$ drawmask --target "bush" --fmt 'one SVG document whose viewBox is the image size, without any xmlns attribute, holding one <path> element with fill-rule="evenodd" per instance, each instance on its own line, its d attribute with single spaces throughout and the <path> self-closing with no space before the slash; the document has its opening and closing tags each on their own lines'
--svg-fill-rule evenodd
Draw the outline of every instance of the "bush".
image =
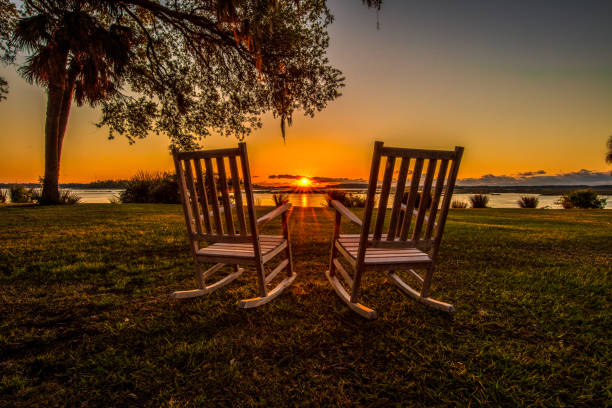
<svg viewBox="0 0 612 408">
<path fill-rule="evenodd" d="M 489 197 L 487 195 L 483 194 L 476 194 L 469 197 L 470 203 L 471 201 L 472 208 L 487 208 L 487 205 L 489 201 Z"/>
<path fill-rule="evenodd" d="M 277 207 L 285 204 L 289 202 L 289 198 L 287 194 L 278 193 L 274 193 L 272 197 L 274 202 Z"/>
<path fill-rule="evenodd" d="M 567 194 L 563 194 L 557 202 L 559 204 L 566 209 L 574 208 L 591 209 L 601 209 L 605 208 L 607 200 L 604 198 L 599 198 L 597 194 L 590 189 L 583 190 L 577 190 Z"/>
<path fill-rule="evenodd" d="M 467 202 L 458 200 L 454 200 L 451 204 L 451 208 L 459 209 L 463 209 L 467 208 L 468 204 Z"/>
<path fill-rule="evenodd" d="M 519 200 L 517 202 L 520 208 L 537 208 L 537 207 L 539 203 L 539 198 L 536 196 L 521 196 Z"/>
<path fill-rule="evenodd" d="M 327 202 L 330 206 L 330 201 L 334 200 L 338 201 L 347 207 L 365 207 L 366 199 L 361 195 L 348 192 L 341 190 L 329 190 L 327 193 Z"/>
<path fill-rule="evenodd" d="M 121 202 L 121 200 L 119 196 L 118 195 L 114 195 L 109 199 L 109 203 L 112 204 L 120 204 Z"/>
<path fill-rule="evenodd" d="M 0 204 L 6 203 L 7 199 L 7 191 L 5 190 L 0 190 Z"/>
<path fill-rule="evenodd" d="M 12 185 L 9 189 L 9 195 L 12 203 L 29 203 L 33 202 L 33 197 L 34 193 L 33 189 L 29 188 L 29 189 L 23 186 L 19 185 Z"/>
<path fill-rule="evenodd" d="M 363 208 L 364 208 L 366 204 L 366 198 L 364 195 L 349 193 L 348 197 L 349 203 L 348 207 Z"/>
<path fill-rule="evenodd" d="M 72 205 L 77 204 L 81 201 L 81 197 L 79 196 L 75 193 L 68 190 L 61 190 L 60 193 L 60 202 L 61 204 Z"/>
<path fill-rule="evenodd" d="M 126 189 L 120 193 L 120 199 L 122 203 L 169 203 L 171 204 L 180 203 L 180 197 L 178 191 L 178 186 L 175 174 L 158 172 L 158 173 L 139 172 L 126 182 Z"/>
<path fill-rule="evenodd" d="M 41 187 L 37 189 L 31 188 L 33 189 L 30 189 L 31 198 L 32 202 L 36 202 L 40 203 L 42 196 L 42 184 Z M 60 193 L 60 201 L 61 199 L 61 191 Z"/>
<path fill-rule="evenodd" d="M 42 195 L 42 188 L 28 188 L 18 185 L 14 185 L 9 189 L 9 193 L 12 203 L 39 203 Z M 68 190 L 59 190 L 59 204 L 65 204 L 70 205 L 79 203 L 82 198 L 75 193 Z"/>
</svg>

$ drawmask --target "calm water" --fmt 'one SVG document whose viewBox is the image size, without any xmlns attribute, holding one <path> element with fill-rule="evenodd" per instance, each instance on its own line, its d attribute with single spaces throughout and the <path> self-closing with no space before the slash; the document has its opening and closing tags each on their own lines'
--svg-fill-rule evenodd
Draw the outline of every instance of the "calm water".
<svg viewBox="0 0 612 408">
<path fill-rule="evenodd" d="M 79 189 L 75 189 L 74 192 L 81 197 L 83 203 L 108 203 L 114 197 L 118 196 L 121 190 L 115 190 L 103 189 L 99 190 Z M 289 200 L 294 206 L 307 207 L 319 207 L 325 204 L 325 194 L 288 194 Z M 495 208 L 517 208 L 517 201 L 522 194 L 518 193 L 489 194 L 489 206 Z M 554 209 L 560 209 L 561 207 L 555 203 L 559 198 L 559 196 L 543 195 L 538 195 L 539 199 L 539 203 L 538 207 L 546 207 Z M 272 194 L 255 192 L 255 197 L 256 205 L 266 206 L 270 206 L 274 205 Z M 469 203 L 469 198 L 470 194 L 455 194 L 452 200 L 461 200 Z M 607 199 L 607 209 L 612 209 L 612 196 L 600 196 Z M 392 199 L 389 200 L 391 206 Z"/>
</svg>

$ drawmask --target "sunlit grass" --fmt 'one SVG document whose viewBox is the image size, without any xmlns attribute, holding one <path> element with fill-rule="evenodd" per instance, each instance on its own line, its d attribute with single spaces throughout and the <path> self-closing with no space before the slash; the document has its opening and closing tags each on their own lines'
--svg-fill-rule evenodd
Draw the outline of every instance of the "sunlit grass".
<svg viewBox="0 0 612 408">
<path fill-rule="evenodd" d="M 329 208 L 291 208 L 291 233 L 298 280 L 281 297 L 255 310 L 238 310 L 237 301 L 256 294 L 256 279 L 250 269 L 234 284 L 207 297 L 177 302 L 167 296 L 174 290 L 193 288 L 192 267 L 181 207 L 177 205 L 80 205 L 73 207 L 0 207 L 0 406 L 284 406 L 292 402 L 313 406 L 447 406 L 451 405 L 522 406 L 605 406 L 609 400 L 610 319 L 612 217 L 609 211 L 491 209 L 451 210 L 433 291 L 436 297 L 453 303 L 458 310 L 453 318 L 430 310 L 401 295 L 380 273 L 364 276 L 364 303 L 379 311 L 379 320 L 368 322 L 351 313 L 336 296 L 323 275 L 328 263 L 333 214 Z M 279 230 L 279 220 L 264 231 Z M 345 231 L 356 231 L 346 224 Z"/>
</svg>

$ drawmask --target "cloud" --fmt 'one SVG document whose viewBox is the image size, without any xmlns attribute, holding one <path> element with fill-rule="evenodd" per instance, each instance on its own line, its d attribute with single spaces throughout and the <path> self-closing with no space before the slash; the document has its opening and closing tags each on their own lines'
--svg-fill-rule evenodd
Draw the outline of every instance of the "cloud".
<svg viewBox="0 0 612 408">
<path fill-rule="evenodd" d="M 330 183 L 353 182 L 366 182 L 362 179 L 354 179 L 343 177 L 331 177 L 311 176 L 280 174 L 277 175 L 269 175 L 268 178 L 271 179 L 275 179 L 296 180 L 301 178 L 306 177 L 313 181 L 320 183 Z"/>
<path fill-rule="evenodd" d="M 530 171 L 519 173 L 518 172 L 518 176 L 525 177 L 533 176 L 538 175 L 542 175 L 546 174 L 546 171 L 542 170 L 537 170 L 539 171 Z"/>
<path fill-rule="evenodd" d="M 284 174 L 280 174 L 278 175 L 269 175 L 268 178 L 273 179 L 300 179 L 304 176 L 296 175 L 290 175 Z"/>
<path fill-rule="evenodd" d="M 548 175 L 544 170 L 520 172 L 516 174 L 508 175 L 499 175 L 487 174 L 477 178 L 466 178 L 458 180 L 457 184 L 463 186 L 482 186 L 486 185 L 493 186 L 502 186 L 525 185 L 535 186 L 546 185 L 593 185 L 612 184 L 612 178 L 608 172 L 600 172 L 584 169 L 573 172 L 561 173 L 553 175 Z"/>
</svg>

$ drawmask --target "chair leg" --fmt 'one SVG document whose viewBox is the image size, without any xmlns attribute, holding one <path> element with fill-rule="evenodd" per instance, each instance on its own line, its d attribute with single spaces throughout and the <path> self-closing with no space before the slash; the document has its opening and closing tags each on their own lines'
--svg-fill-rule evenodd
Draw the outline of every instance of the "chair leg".
<svg viewBox="0 0 612 408">
<path fill-rule="evenodd" d="M 283 236 L 287 243 L 285 250 L 285 254 L 288 261 L 288 264 L 286 269 L 287 277 L 293 276 L 294 272 L 294 268 L 292 256 L 291 246 L 291 242 L 289 228 L 289 217 L 286 212 L 282 214 L 282 220 Z"/>
<path fill-rule="evenodd" d="M 361 278 L 364 270 L 363 266 L 358 264 L 355 274 L 350 301 L 354 303 L 357 303 L 359 297 L 360 291 Z"/>
<path fill-rule="evenodd" d="M 264 266 L 262 262 L 258 262 L 256 265 L 256 269 L 258 282 L 259 291 L 260 293 L 260 297 L 264 297 L 268 295 L 267 294 L 265 279 L 265 270 Z"/>
<path fill-rule="evenodd" d="M 218 263 L 205 271 L 202 271 L 200 263 L 196 260 L 195 262 L 196 278 L 198 283 L 199 289 L 180 291 L 173 292 L 171 296 L 176 299 L 182 299 L 202 296 L 210 293 L 215 290 L 225 286 L 237 278 L 243 273 L 243 269 L 237 265 L 233 266 L 233 272 L 227 275 L 218 281 L 210 285 L 206 285 L 206 278 L 226 265 L 222 263 Z"/>
<path fill-rule="evenodd" d="M 269 302 L 281 294 L 285 289 L 291 285 L 297 276 L 293 269 L 293 263 L 289 240 L 287 238 L 287 246 L 284 252 L 285 252 L 287 259 L 283 260 L 266 278 L 265 273 L 265 269 L 263 263 L 256 265 L 261 296 L 254 298 L 241 300 L 239 304 L 239 308 L 254 308 L 260 306 Z M 266 283 L 272 280 L 283 268 L 286 269 L 287 275 L 275 288 L 268 292 L 266 288 Z M 284 236 L 288 238 L 288 234 Z"/>
<path fill-rule="evenodd" d="M 284 278 L 275 288 L 268 292 L 266 290 L 265 295 L 259 297 L 248 299 L 244 299 L 240 301 L 239 306 L 241 308 L 254 308 L 265 304 L 269 302 L 280 295 L 285 289 L 291 285 L 297 276 L 292 270 L 291 274 Z M 270 275 L 276 275 L 276 274 L 280 268 L 286 268 L 288 271 L 292 264 L 291 259 L 289 259 L 282 262 L 277 266 L 277 270 L 272 271 Z M 265 275 L 264 277 L 264 291 L 265 289 Z"/>
<path fill-rule="evenodd" d="M 285 250 L 285 254 L 288 261 L 288 264 L 286 269 L 287 275 L 287 277 L 291 277 L 294 273 L 294 268 L 292 256 L 291 246 L 288 240 L 287 245 L 287 246 Z"/>
<path fill-rule="evenodd" d="M 331 242 L 329 273 L 331 276 L 335 276 L 336 267 L 334 261 L 337 255 L 336 241 L 337 241 L 340 234 L 341 219 L 341 215 L 337 210 L 335 213 L 335 217 L 334 230 Z"/>
<path fill-rule="evenodd" d="M 426 298 L 429 296 L 430 287 L 433 274 L 434 270 L 433 266 L 426 269 L 425 276 L 423 279 L 422 287 L 421 292 L 421 297 Z"/>
<path fill-rule="evenodd" d="M 201 267 L 201 266 L 197 260 L 194 260 L 194 265 L 196 281 L 198 285 L 199 289 L 205 289 L 206 287 L 204 272 Z"/>
<path fill-rule="evenodd" d="M 330 269 L 325 272 L 325 274 L 335 292 L 340 298 L 350 309 L 359 315 L 369 320 L 376 319 L 377 315 L 374 310 L 357 302 L 354 296 L 349 295 L 343 284 L 339 281 L 337 271 L 341 272 L 339 273 L 350 287 L 351 285 L 351 292 L 355 293 L 355 282 L 348 274 L 340 262 L 335 256 L 336 252 L 332 250 L 332 254 L 330 262 Z M 333 241 L 332 243 L 332 248 L 335 248 Z"/>
<path fill-rule="evenodd" d="M 345 304 L 353 311 L 359 315 L 369 320 L 376 319 L 377 315 L 375 311 L 372 309 L 359 303 L 352 301 L 350 296 L 344 287 L 339 281 L 337 275 L 332 275 L 330 270 L 326 270 L 325 274 L 336 293 Z M 332 259 L 332 264 L 333 264 L 336 259 Z"/>
<path fill-rule="evenodd" d="M 429 291 L 434 270 L 434 266 L 430 266 L 426 270 L 425 278 L 421 278 L 413 269 L 409 271 L 416 276 L 418 280 L 422 279 L 422 288 L 420 292 L 413 288 L 405 282 L 393 271 L 389 271 L 389 277 L 403 293 L 412 297 L 418 301 L 432 308 L 449 313 L 453 313 L 455 310 L 452 304 L 445 303 L 429 297 Z"/>
<path fill-rule="evenodd" d="M 337 255 L 337 250 L 335 246 L 335 240 L 332 240 L 331 247 L 331 252 L 329 266 L 329 273 L 332 277 L 336 275 L 336 267 L 334 261 Z"/>
</svg>

